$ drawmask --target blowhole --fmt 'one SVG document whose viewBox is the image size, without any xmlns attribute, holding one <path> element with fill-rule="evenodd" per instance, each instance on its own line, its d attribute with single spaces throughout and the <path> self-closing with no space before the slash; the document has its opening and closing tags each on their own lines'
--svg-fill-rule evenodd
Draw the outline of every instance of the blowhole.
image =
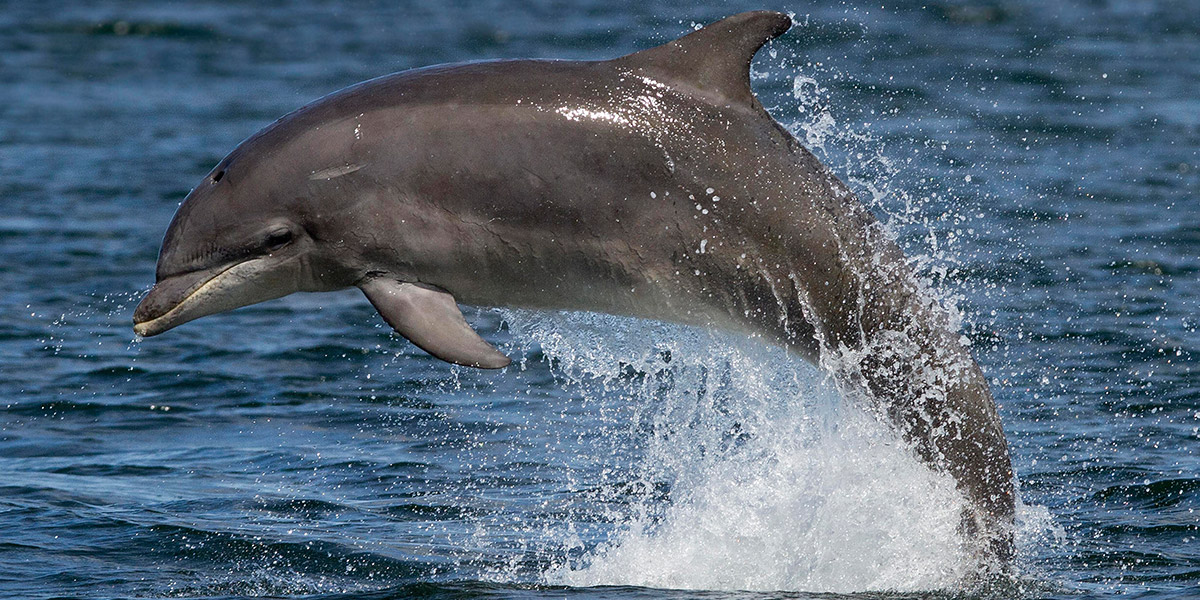
<svg viewBox="0 0 1200 600">
<path fill-rule="evenodd" d="M 219 182 L 223 177 L 225 173 L 223 169 L 213 174 L 211 179 L 213 183 Z"/>
</svg>

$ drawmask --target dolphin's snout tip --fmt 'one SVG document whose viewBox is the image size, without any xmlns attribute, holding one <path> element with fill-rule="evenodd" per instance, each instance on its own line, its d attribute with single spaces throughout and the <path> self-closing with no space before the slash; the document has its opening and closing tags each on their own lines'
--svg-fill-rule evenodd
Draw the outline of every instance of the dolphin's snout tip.
<svg viewBox="0 0 1200 600">
<path fill-rule="evenodd" d="M 132 327 L 135 334 L 141 337 L 150 337 L 158 335 L 173 328 L 177 323 L 171 323 L 171 319 L 167 318 L 163 315 L 153 316 L 143 314 L 139 315 L 135 310 Z"/>
<path fill-rule="evenodd" d="M 156 333 L 151 328 L 149 322 L 139 322 L 135 320 L 132 327 L 135 334 L 142 337 L 150 337 Z"/>
<path fill-rule="evenodd" d="M 144 327 L 144 326 L 151 318 L 145 313 L 149 312 L 145 310 L 145 297 L 136 307 L 132 317 L 132 321 L 134 329 L 137 330 Z"/>
<path fill-rule="evenodd" d="M 167 312 L 162 302 L 156 299 L 157 284 L 145 294 L 135 309 L 132 318 L 132 327 L 135 334 L 142 337 L 150 337 L 161 333 L 166 330 L 161 327 L 161 323 L 155 323 Z"/>
<path fill-rule="evenodd" d="M 139 315 L 137 311 L 135 311 L 132 324 L 132 329 L 137 336 L 144 337 L 150 337 L 159 333 L 154 326 L 154 319 L 145 318 L 143 315 Z"/>
</svg>

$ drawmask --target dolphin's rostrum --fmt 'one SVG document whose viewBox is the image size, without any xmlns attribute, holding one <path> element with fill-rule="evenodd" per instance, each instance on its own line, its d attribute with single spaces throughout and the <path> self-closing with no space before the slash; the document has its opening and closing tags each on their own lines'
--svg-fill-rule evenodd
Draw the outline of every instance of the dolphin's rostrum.
<svg viewBox="0 0 1200 600">
<path fill-rule="evenodd" d="M 457 304 L 588 310 L 739 330 L 762 336 L 830 369 L 846 392 L 860 395 L 898 428 L 928 465 L 950 472 L 972 507 L 963 522 L 983 570 L 1006 564 L 1012 553 L 1014 486 L 1007 445 L 986 381 L 943 310 L 922 291 L 899 249 L 851 191 L 766 113 L 750 89 L 749 64 L 759 47 L 790 28 L 787 15 L 755 11 L 729 17 L 665 45 L 604 62 L 502 61 L 431 67 L 384 76 L 337 92 L 285 116 L 242 143 L 185 199 L 166 233 L 157 267 L 157 283 L 134 312 L 136 332 L 153 336 L 193 319 L 300 291 L 323 291 L 358 286 L 395 331 L 436 357 L 462 365 L 499 369 L 510 360 L 476 334 L 464 320 Z"/>
</svg>

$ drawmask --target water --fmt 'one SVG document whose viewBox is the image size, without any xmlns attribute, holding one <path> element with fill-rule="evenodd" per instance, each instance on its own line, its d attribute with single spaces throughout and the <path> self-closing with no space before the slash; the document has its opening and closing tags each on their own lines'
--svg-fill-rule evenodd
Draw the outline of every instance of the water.
<svg viewBox="0 0 1200 600">
<path fill-rule="evenodd" d="M 798 27 L 758 56 L 754 85 L 773 114 L 854 185 L 961 315 L 998 400 L 1021 483 L 1019 579 L 999 589 L 958 591 L 962 557 L 953 531 L 954 485 L 913 461 L 888 430 L 840 398 L 819 372 L 774 350 L 721 334 L 600 316 L 481 311 L 474 322 L 519 363 L 498 374 L 448 367 L 391 335 L 358 292 L 294 296 L 200 321 L 149 341 L 135 341 L 128 323 L 135 301 L 150 284 L 159 240 L 181 197 L 237 142 L 297 105 L 361 79 L 429 63 L 505 57 L 604 58 L 663 42 L 698 24 L 759 5 L 714 2 L 682 8 L 654 0 L 621 6 L 605 2 L 378 3 L 349 7 L 310 1 L 263 8 L 256 3 L 4 3 L 0 18 L 0 303 L 0 597 L 451 597 L 758 598 L 831 593 L 857 598 L 890 597 L 1180 597 L 1200 590 L 1200 380 L 1195 373 L 1200 262 L 1200 18 L 1189 1 L 1025 2 L 794 5 Z"/>
</svg>

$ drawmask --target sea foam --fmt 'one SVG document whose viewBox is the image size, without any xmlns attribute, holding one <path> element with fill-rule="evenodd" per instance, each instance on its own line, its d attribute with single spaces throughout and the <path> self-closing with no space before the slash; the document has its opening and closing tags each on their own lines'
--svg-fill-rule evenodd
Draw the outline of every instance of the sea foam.
<svg viewBox="0 0 1200 600">
<path fill-rule="evenodd" d="M 587 549 L 582 557 L 562 558 L 543 574 L 546 583 L 576 586 L 625 585 L 686 589 L 836 591 L 947 589 L 960 581 L 967 563 L 958 529 L 963 500 L 950 477 L 922 465 L 884 422 L 850 402 L 845 402 L 821 371 L 785 351 L 720 333 L 658 323 L 591 314 L 564 313 L 553 315 L 511 312 L 505 316 L 519 338 L 537 343 L 570 383 L 634 404 L 640 416 L 629 424 L 644 445 L 634 469 L 643 480 L 636 489 L 668 489 L 666 494 L 633 495 L 612 537 Z"/>
</svg>

